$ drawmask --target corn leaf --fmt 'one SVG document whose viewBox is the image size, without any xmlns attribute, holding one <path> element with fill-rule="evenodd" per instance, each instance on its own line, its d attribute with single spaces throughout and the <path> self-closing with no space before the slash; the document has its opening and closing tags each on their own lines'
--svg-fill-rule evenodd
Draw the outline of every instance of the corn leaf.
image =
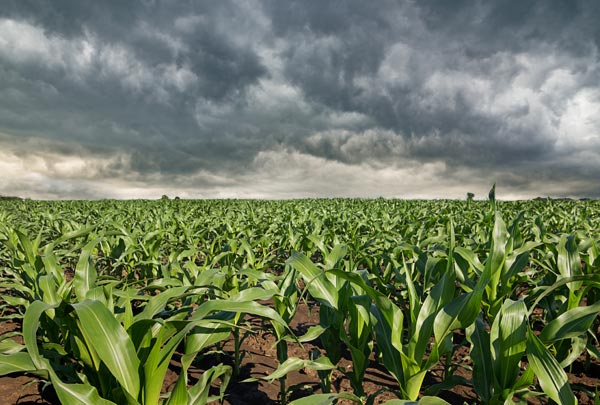
<svg viewBox="0 0 600 405">
<path fill-rule="evenodd" d="M 296 269 L 303 277 L 307 285 L 308 290 L 313 297 L 324 304 L 338 310 L 338 291 L 332 283 L 325 277 L 325 273 L 316 266 L 304 255 L 298 252 L 293 252 L 287 263 Z"/>
<path fill-rule="evenodd" d="M 527 338 L 527 358 L 535 374 L 538 378 L 540 386 L 546 395 L 556 402 L 562 405 L 569 405 L 578 403 L 568 383 L 568 379 L 566 374 L 554 357 L 550 353 L 540 340 L 530 331 Z"/>
<path fill-rule="evenodd" d="M 140 363 L 132 342 L 127 333 L 109 310 L 99 301 L 86 300 L 73 306 L 79 318 L 82 332 L 89 347 L 96 351 L 99 357 L 106 365 L 110 371 L 128 393 L 134 398 L 138 397 L 140 389 L 140 379 L 138 371 Z"/>
<path fill-rule="evenodd" d="M 523 301 L 514 301 L 507 299 L 501 309 L 492 326 L 490 338 L 492 351 L 491 353 L 494 370 L 494 375 L 500 387 L 505 388 L 512 387 L 516 381 L 519 371 L 519 367 L 520 361 L 526 349 L 526 329 L 527 325 L 526 321 L 527 309 Z"/>
<path fill-rule="evenodd" d="M 546 325 L 539 336 L 540 340 L 546 344 L 560 340 L 574 338 L 583 334 L 587 331 L 600 312 L 600 301 L 588 306 L 578 307 L 567 311 L 551 321 Z"/>
<path fill-rule="evenodd" d="M 33 363 L 29 354 L 25 352 L 19 352 L 11 354 L 0 354 L 0 376 L 2 376 L 13 373 L 26 372 L 36 371 L 36 367 Z"/>
<path fill-rule="evenodd" d="M 73 284 L 76 295 L 80 300 L 84 300 L 88 291 L 96 287 L 97 272 L 91 258 L 92 252 L 101 239 L 97 238 L 85 245 L 82 249 L 80 257 L 76 266 Z"/>
</svg>

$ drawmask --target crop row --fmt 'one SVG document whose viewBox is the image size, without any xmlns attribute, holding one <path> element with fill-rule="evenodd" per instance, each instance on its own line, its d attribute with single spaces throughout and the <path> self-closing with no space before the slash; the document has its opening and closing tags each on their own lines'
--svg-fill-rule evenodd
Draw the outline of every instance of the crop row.
<svg viewBox="0 0 600 405">
<path fill-rule="evenodd" d="M 492 192 L 490 201 L 308 200 L 284 201 L 75 201 L 59 202 L 11 201 L 0 204 L 0 282 L 3 320 L 20 323 L 20 331 L 0 337 L 0 375 L 27 374 L 50 381 L 62 403 L 103 404 L 198 404 L 226 398 L 230 379 L 239 380 L 243 341 L 259 327 L 274 336 L 278 368 L 263 379 L 280 385 L 280 403 L 286 403 L 293 387 L 286 386 L 286 374 L 299 369 L 314 369 L 320 379 L 320 393 L 292 401 L 296 404 L 331 403 L 340 399 L 372 404 L 378 395 L 364 391 L 364 374 L 372 361 L 380 363 L 397 383 L 391 404 L 419 400 L 425 404 L 446 403 L 435 396 L 458 385 L 471 386 L 481 403 L 522 402 L 540 395 L 561 404 L 577 403 L 566 372 L 577 360 L 598 361 L 598 345 L 600 274 L 598 257 L 600 204 L 596 202 L 544 201 L 496 202 Z M 319 322 L 301 334 L 290 327 L 301 301 L 319 307 Z M 230 366 L 224 363 L 208 367 L 204 362 L 208 353 L 220 351 L 227 340 L 233 341 Z M 182 367 L 172 391 L 162 392 L 163 380 L 176 355 Z M 333 370 L 343 373 L 350 383 L 351 392 L 333 392 L 331 380 Z M 288 356 L 288 347 L 314 342 L 322 349 L 298 357 Z M 443 382 L 425 386 L 426 375 L 441 363 L 444 367 Z M 466 346 L 470 357 L 454 363 L 452 353 Z M 192 364 L 205 370 L 199 379 L 189 378 Z M 245 323 L 248 317 L 263 319 L 262 327 Z M 339 367 L 343 356 L 349 357 L 352 368 Z M 460 367 L 471 371 L 468 380 L 456 372 Z"/>
</svg>

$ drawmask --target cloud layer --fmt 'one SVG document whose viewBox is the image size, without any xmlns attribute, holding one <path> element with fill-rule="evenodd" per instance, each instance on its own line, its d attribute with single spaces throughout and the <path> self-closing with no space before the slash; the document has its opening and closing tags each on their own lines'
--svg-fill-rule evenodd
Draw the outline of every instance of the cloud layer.
<svg viewBox="0 0 600 405">
<path fill-rule="evenodd" d="M 495 180 L 504 198 L 526 198 L 538 195 L 600 197 L 600 27 L 600 6 L 593 2 L 542 2 L 426 1 L 410 2 L 380 1 L 376 7 L 363 1 L 329 2 L 318 1 L 180 2 L 159 1 L 99 2 L 7 0 L 0 12 L 0 193 L 38 198 L 155 198 L 165 194 L 187 197 L 244 197 L 277 198 L 329 196 L 463 197 L 468 190 L 482 196 Z"/>
</svg>

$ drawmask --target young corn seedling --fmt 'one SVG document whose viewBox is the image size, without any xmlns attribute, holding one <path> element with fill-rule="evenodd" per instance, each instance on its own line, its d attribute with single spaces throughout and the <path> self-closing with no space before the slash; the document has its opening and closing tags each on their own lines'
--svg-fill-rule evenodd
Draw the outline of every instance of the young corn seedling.
<svg viewBox="0 0 600 405">
<path fill-rule="evenodd" d="M 371 303 L 370 298 L 362 293 L 362 289 L 339 275 L 343 271 L 322 271 L 305 256 L 295 251 L 287 262 L 303 276 L 307 289 L 313 298 L 320 302 L 320 325 L 322 329 L 320 339 L 326 351 L 328 359 L 334 364 L 338 363 L 342 356 L 342 343 L 348 347 L 352 360 L 352 371 L 340 369 L 349 379 L 355 394 L 359 396 L 364 396 L 362 380 L 368 364 L 368 357 L 371 352 L 372 330 L 371 316 L 369 310 Z M 345 247 L 337 244 L 334 249 L 325 255 L 325 265 L 329 268 L 334 268 L 343 257 L 346 251 Z M 329 391 L 331 374 L 321 373 L 324 377 L 324 391 Z M 358 273 L 353 273 L 359 277 Z"/>
</svg>

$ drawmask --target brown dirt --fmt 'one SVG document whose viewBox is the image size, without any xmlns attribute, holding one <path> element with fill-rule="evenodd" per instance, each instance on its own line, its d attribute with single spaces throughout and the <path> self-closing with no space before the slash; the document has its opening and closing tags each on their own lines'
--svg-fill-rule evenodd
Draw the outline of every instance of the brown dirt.
<svg viewBox="0 0 600 405">
<path fill-rule="evenodd" d="M 259 403 L 263 405 L 277 404 L 279 396 L 279 380 L 272 383 L 259 379 L 272 373 L 277 368 L 275 341 L 273 335 L 266 329 L 260 330 L 262 323 L 257 317 L 246 319 L 258 332 L 250 335 L 243 341 L 242 350 L 246 352 L 241 365 L 240 377 L 233 377 L 227 389 L 225 404 L 232 405 Z M 51 389 L 43 391 L 44 384 L 28 376 L 0 377 L 0 404 L 49 404 L 58 403 L 52 397 Z M 581 356 L 571 367 L 569 378 L 580 404 L 594 404 L 593 394 L 600 385 L 600 361 L 592 359 L 587 362 L 585 357 Z M 375 400 L 376 405 L 396 397 L 392 392 L 397 386 L 396 382 L 381 365 L 377 363 L 372 355 L 370 365 L 366 372 L 363 384 L 366 394 L 372 394 L 380 391 Z M 317 373 L 311 370 L 301 370 L 288 374 L 286 382 L 287 387 L 296 387 L 289 397 L 293 399 L 321 392 Z M 222 347 L 224 353 L 220 355 L 214 354 L 206 355 L 190 369 L 190 383 L 194 383 L 204 370 L 220 363 L 232 365 L 233 341 L 230 337 Z M 318 307 L 301 303 L 290 327 L 298 335 L 302 335 L 312 325 L 318 324 Z M 468 359 L 468 347 L 462 344 L 465 335 L 458 333 L 455 337 L 456 350 L 453 354 L 452 359 L 454 374 L 467 379 L 471 378 Z M 470 385 L 457 385 L 451 389 L 439 392 L 439 396 L 452 404 L 477 404 L 477 396 Z M 314 349 L 324 352 L 317 342 L 300 345 L 288 342 L 288 355 L 304 358 Z M 172 390 L 179 374 L 180 368 L 179 357 L 175 355 L 162 387 L 165 392 Z M 426 375 L 424 384 L 426 388 L 443 381 L 445 358 Z M 335 370 L 332 379 L 333 392 L 352 392 L 348 379 L 340 372 Z M 0 335 L 20 329 L 20 323 L 11 321 L 0 322 Z M 351 369 L 351 361 L 348 355 L 339 362 L 341 367 Z M 241 382 L 249 378 L 258 378 L 256 382 Z M 216 395 L 218 387 L 214 385 L 214 392 Z M 543 399 L 535 403 L 546 403 Z M 341 400 L 340 404 L 349 403 Z"/>
<path fill-rule="evenodd" d="M 44 384 L 32 377 L 26 376 L 5 376 L 0 378 L 0 404 L 49 404 L 42 397 L 41 392 Z M 7 333 L 20 330 L 20 323 L 9 320 L 0 322 L 0 336 Z M 21 337 L 12 337 L 20 343 L 22 343 Z"/>
</svg>

